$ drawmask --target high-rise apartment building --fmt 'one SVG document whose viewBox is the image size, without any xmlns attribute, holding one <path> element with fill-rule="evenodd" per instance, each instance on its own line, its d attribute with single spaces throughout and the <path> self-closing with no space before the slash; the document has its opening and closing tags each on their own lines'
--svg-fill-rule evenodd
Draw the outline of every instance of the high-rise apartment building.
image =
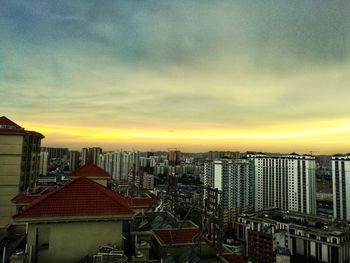
<svg viewBox="0 0 350 263">
<path fill-rule="evenodd" d="M 48 159 L 49 153 L 46 151 L 41 150 L 40 155 L 39 173 L 41 175 L 42 175 L 46 176 L 48 171 Z"/>
<path fill-rule="evenodd" d="M 315 158 L 311 156 L 300 156 L 296 154 L 284 155 L 249 154 L 248 154 L 247 157 L 254 162 L 255 176 L 255 207 L 256 211 L 274 207 L 280 208 L 286 210 L 296 211 L 304 213 L 312 214 L 316 214 L 315 169 Z"/>
<path fill-rule="evenodd" d="M 350 220 L 350 156 L 332 156 L 332 165 L 333 199 L 333 214 L 335 218 L 343 220 Z"/>
<path fill-rule="evenodd" d="M 176 165 L 180 164 L 180 154 L 181 152 L 177 150 L 170 150 L 168 153 L 169 166 L 170 165 Z"/>
<path fill-rule="evenodd" d="M 239 213 L 243 212 L 254 211 L 254 170 L 250 160 L 246 159 L 221 159 L 223 160 L 209 161 L 204 164 L 204 185 L 216 188 L 222 192 L 220 201 L 223 208 L 226 223 L 234 220 Z"/>
<path fill-rule="evenodd" d="M 79 167 L 80 161 L 80 152 L 78 151 L 70 151 L 69 154 L 69 167 L 70 171 L 74 171 L 75 170 Z"/>
<path fill-rule="evenodd" d="M 60 159 L 67 158 L 68 156 L 69 151 L 68 148 L 64 148 L 50 147 L 42 147 L 42 151 L 47 152 L 48 152 L 48 159 Z"/>
<path fill-rule="evenodd" d="M 154 188 L 154 175 L 150 174 L 144 173 L 142 177 L 143 181 L 142 184 L 143 182 L 143 189 L 153 190 Z"/>
<path fill-rule="evenodd" d="M 99 163 L 99 157 L 102 152 L 102 149 L 99 147 L 94 147 L 90 148 L 84 148 L 82 149 L 82 153 L 81 166 L 85 165 L 86 164 L 93 164 L 98 165 Z"/>
<path fill-rule="evenodd" d="M 145 172 L 141 172 L 135 176 L 135 186 L 143 189 L 152 190 L 154 189 L 154 176 L 153 174 L 143 173 Z"/>
<path fill-rule="evenodd" d="M 139 152 L 135 151 L 129 151 L 131 152 L 123 151 L 118 151 L 114 152 L 110 152 L 104 153 L 99 155 L 99 166 L 110 174 L 111 174 L 112 179 L 122 181 L 128 181 L 130 173 L 135 175 L 139 172 L 140 162 Z"/>
<path fill-rule="evenodd" d="M 11 201 L 18 193 L 26 190 L 30 190 L 35 187 L 39 173 L 39 164 L 41 139 L 45 137 L 41 134 L 36 132 L 26 130 L 7 118 L 3 116 L 0 119 L 0 227 L 4 227 L 12 221 L 12 217 L 16 211 L 16 207 Z"/>
</svg>

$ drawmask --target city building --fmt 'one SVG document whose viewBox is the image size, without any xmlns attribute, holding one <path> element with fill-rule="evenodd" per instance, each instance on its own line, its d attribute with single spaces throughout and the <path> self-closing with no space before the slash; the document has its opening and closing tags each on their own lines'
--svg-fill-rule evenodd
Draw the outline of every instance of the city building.
<svg viewBox="0 0 350 263">
<path fill-rule="evenodd" d="M 89 164 L 93 164 L 98 165 L 99 163 L 99 156 L 102 152 L 102 149 L 99 147 L 94 147 L 90 148 L 83 148 L 82 151 L 81 165 Z"/>
<path fill-rule="evenodd" d="M 21 211 L 14 216 L 15 221 L 18 225 L 22 223 L 27 225 L 27 241 L 26 250 L 23 256 L 27 258 L 27 262 L 50 262 L 54 263 L 69 262 L 76 262 L 88 256 L 95 254 L 100 246 L 110 244 L 115 245 L 119 250 L 123 250 L 123 222 L 126 223 L 133 218 L 135 214 L 124 197 L 85 177 L 80 177 L 43 196 L 38 200 L 32 203 L 25 209 Z"/>
<path fill-rule="evenodd" d="M 119 181 L 128 181 L 129 176 L 138 174 L 140 166 L 140 159 L 138 151 L 118 151 L 114 152 L 110 152 L 104 153 L 99 155 L 99 166 L 103 169 L 107 171 L 111 175 L 112 179 Z"/>
<path fill-rule="evenodd" d="M 145 172 L 140 171 L 135 177 L 135 182 L 134 182 L 136 187 L 147 190 L 153 190 L 154 188 L 154 176 L 153 174 L 149 174 Z"/>
<path fill-rule="evenodd" d="M 332 183 L 333 189 L 333 213 L 334 217 L 338 219 L 350 221 L 350 156 L 332 156 L 332 177 L 333 185 Z"/>
<path fill-rule="evenodd" d="M 144 189 L 153 190 L 154 188 L 154 175 L 150 174 L 144 173 L 142 177 L 142 188 Z"/>
<path fill-rule="evenodd" d="M 40 162 L 39 167 L 39 174 L 42 175 L 46 176 L 48 171 L 48 159 L 49 153 L 46 151 L 41 150 L 40 155 L 40 159 L 39 157 Z"/>
<path fill-rule="evenodd" d="M 301 156 L 296 154 L 284 155 L 250 154 L 247 154 L 248 159 L 252 160 L 254 164 L 255 174 L 255 206 L 256 212 L 268 208 L 277 207 L 285 210 L 296 211 L 303 213 L 316 214 L 315 165 L 315 157 L 305 155 Z"/>
<path fill-rule="evenodd" d="M 180 156 L 181 152 L 178 150 L 169 150 L 168 155 L 169 166 L 170 165 L 179 165 L 180 163 Z"/>
<path fill-rule="evenodd" d="M 76 170 L 80 165 L 80 152 L 78 151 L 69 151 L 69 170 L 72 171 Z"/>
<path fill-rule="evenodd" d="M 32 131 L 28 131 L 18 125 L 3 115 L 0 119 L 0 228 L 5 227 L 12 222 L 12 217 L 16 211 L 16 207 L 10 200 L 20 192 L 30 190 L 35 188 L 39 172 L 40 151 L 41 141 L 44 137 L 42 134 Z"/>
<path fill-rule="evenodd" d="M 345 263 L 349 262 L 350 256 L 350 227 L 348 223 L 344 221 L 336 221 L 331 218 L 311 215 L 277 209 L 269 209 L 251 214 L 242 214 L 238 216 L 235 226 L 237 237 L 239 241 L 246 242 L 246 250 L 247 256 L 255 262 L 263 263 L 288 262 L 293 259 L 297 262 L 316 262 Z"/>
<path fill-rule="evenodd" d="M 254 171 L 251 160 L 246 159 L 220 159 L 222 160 L 209 161 L 204 164 L 204 185 L 213 188 L 217 188 L 221 193 L 221 203 L 224 213 L 225 223 L 232 222 L 236 219 L 237 215 L 242 212 L 254 211 Z"/>
<path fill-rule="evenodd" d="M 241 156 L 240 152 L 236 151 L 209 151 L 208 154 L 208 160 L 214 161 L 215 160 L 219 160 L 223 158 L 237 159 L 242 157 Z"/>
<path fill-rule="evenodd" d="M 48 152 L 48 159 L 63 159 L 68 157 L 69 152 L 68 148 L 66 148 L 42 147 L 42 151 Z"/>
</svg>

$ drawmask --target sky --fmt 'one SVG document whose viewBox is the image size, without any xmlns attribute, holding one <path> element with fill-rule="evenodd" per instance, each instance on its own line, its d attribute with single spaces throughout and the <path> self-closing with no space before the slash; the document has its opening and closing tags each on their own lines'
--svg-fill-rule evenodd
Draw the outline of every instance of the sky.
<svg viewBox="0 0 350 263">
<path fill-rule="evenodd" d="M 314 154 L 350 152 L 350 17 L 350 1 L 288 0 L 187 1 L 150 0 L 70 1 L 0 0 L 0 115 L 5 115 L 25 128 L 44 133 L 43 145 L 78 149 L 85 146 L 100 146 L 107 150 L 120 149 L 159 150 L 176 147 L 183 151 L 227 150 L 314 153 Z"/>
</svg>

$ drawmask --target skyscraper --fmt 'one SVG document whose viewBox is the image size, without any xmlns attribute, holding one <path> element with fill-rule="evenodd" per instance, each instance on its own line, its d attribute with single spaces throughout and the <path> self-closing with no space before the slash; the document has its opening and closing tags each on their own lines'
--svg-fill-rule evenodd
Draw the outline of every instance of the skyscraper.
<svg viewBox="0 0 350 263">
<path fill-rule="evenodd" d="M 49 153 L 47 151 L 43 150 L 41 150 L 40 155 L 40 161 L 39 170 L 39 174 L 42 175 L 46 176 L 47 175 L 48 167 L 48 159 Z"/>
<path fill-rule="evenodd" d="M 316 214 L 315 168 L 315 158 L 311 156 L 300 156 L 296 154 L 284 155 L 249 154 L 248 154 L 247 157 L 254 162 L 255 172 L 255 204 L 256 212 L 267 208 L 276 207 L 283 209 L 305 213 Z"/>
<path fill-rule="evenodd" d="M 41 140 L 45 137 L 41 134 L 36 132 L 26 130 L 7 118 L 3 116 L 0 119 L 0 227 L 5 226 L 12 221 L 12 217 L 16 211 L 16 207 L 11 201 L 18 193 L 26 190 L 30 190 L 35 187 L 39 173 L 39 164 Z"/>
<path fill-rule="evenodd" d="M 170 150 L 168 153 L 169 166 L 170 165 L 176 165 L 180 164 L 180 153 L 182 153 L 178 150 Z"/>
<path fill-rule="evenodd" d="M 68 154 L 69 152 L 68 148 L 64 148 L 50 147 L 42 147 L 42 151 L 48 152 L 48 159 L 55 159 L 55 158 L 59 159 L 68 158 Z"/>
<path fill-rule="evenodd" d="M 206 162 L 204 166 L 204 185 L 219 189 L 222 192 L 221 197 L 221 204 L 224 210 L 225 220 L 227 222 L 233 221 L 239 213 L 243 212 L 254 211 L 254 172 L 252 162 L 247 159 L 223 159 L 219 160 Z"/>
<path fill-rule="evenodd" d="M 350 156 L 332 156 L 332 171 L 333 193 L 333 214 L 335 218 L 343 220 L 350 220 Z"/>
<path fill-rule="evenodd" d="M 80 160 L 79 161 L 80 157 L 80 152 L 78 151 L 70 151 L 69 154 L 69 167 L 70 171 L 72 171 L 76 170 L 79 166 Z"/>
<path fill-rule="evenodd" d="M 139 156 L 139 152 L 135 151 L 117 151 L 115 152 L 110 152 L 104 153 L 99 155 L 99 166 L 106 171 L 111 174 L 111 176 L 114 180 L 125 181 L 129 180 L 129 175 L 131 174 L 133 175 L 138 173 L 140 164 Z"/>
<path fill-rule="evenodd" d="M 82 153 L 81 166 L 85 165 L 86 164 L 93 164 L 98 165 L 99 163 L 99 156 L 102 152 L 102 149 L 99 147 L 94 147 L 90 148 L 84 148 L 82 149 Z"/>
</svg>

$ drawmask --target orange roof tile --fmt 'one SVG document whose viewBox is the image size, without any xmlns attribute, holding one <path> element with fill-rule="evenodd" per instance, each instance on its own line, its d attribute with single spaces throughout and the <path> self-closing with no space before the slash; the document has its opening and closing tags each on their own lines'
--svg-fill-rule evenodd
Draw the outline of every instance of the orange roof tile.
<svg viewBox="0 0 350 263">
<path fill-rule="evenodd" d="M 70 176 L 75 177 L 109 177 L 110 175 L 105 171 L 99 167 L 93 164 L 87 164 L 85 165 L 80 167 L 70 173 Z"/>
<path fill-rule="evenodd" d="M 159 237 L 164 244 L 178 244 L 189 243 L 193 243 L 195 238 L 199 235 L 199 229 L 197 228 L 183 228 L 181 229 L 161 229 L 153 230 L 155 234 Z"/>
<path fill-rule="evenodd" d="M 128 215 L 133 216 L 135 213 L 130 207 L 127 201 L 124 197 L 101 185 L 87 178 L 81 177 L 79 179 L 73 180 L 59 188 L 37 199 L 28 207 L 15 215 L 14 218 L 29 218 L 52 217 L 79 216 L 89 216 Z"/>
</svg>

